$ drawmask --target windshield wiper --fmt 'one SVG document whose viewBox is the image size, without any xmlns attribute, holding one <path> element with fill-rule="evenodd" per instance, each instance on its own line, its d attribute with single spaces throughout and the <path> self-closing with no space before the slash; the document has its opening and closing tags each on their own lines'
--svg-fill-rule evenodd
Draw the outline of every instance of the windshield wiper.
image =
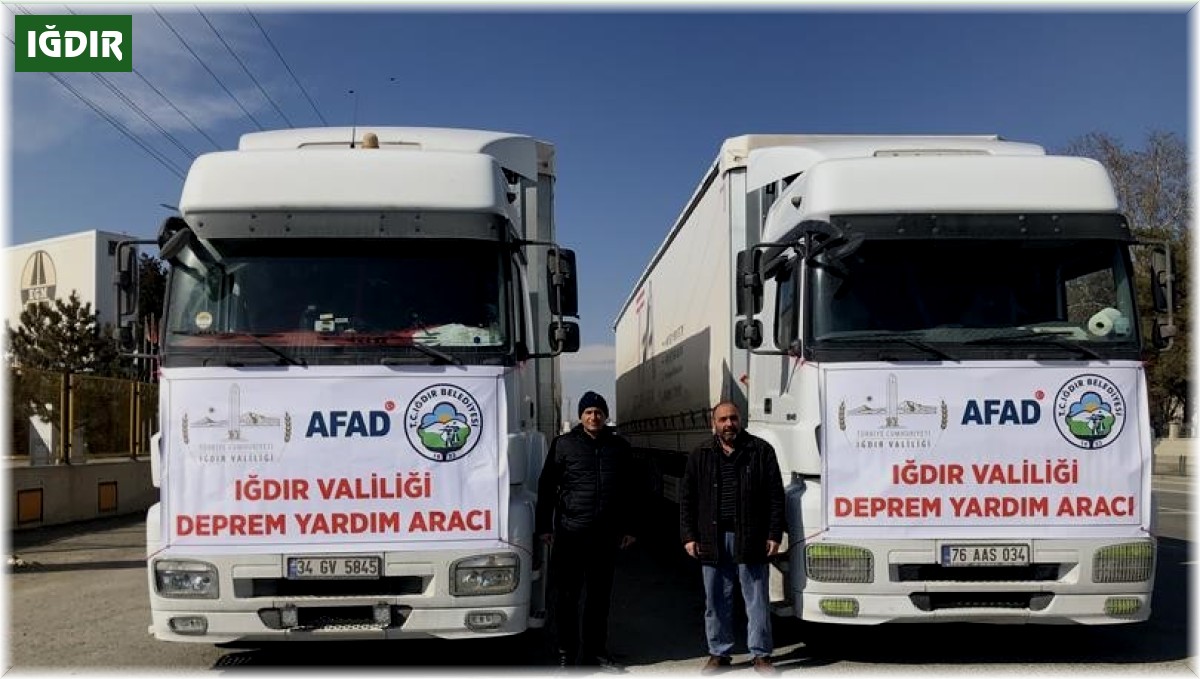
<svg viewBox="0 0 1200 679">
<path fill-rule="evenodd" d="M 413 341 L 410 346 L 430 357 L 438 359 L 454 365 L 463 366 L 463 362 L 457 357 L 432 346 L 417 341 Z M 387 365 L 401 363 L 396 359 L 387 357 L 380 360 L 380 364 Z"/>
<path fill-rule="evenodd" d="M 248 338 L 277 356 L 285 363 L 303 367 L 307 367 L 307 363 L 301 359 L 297 359 L 281 349 L 266 342 L 256 335 L 248 332 L 232 332 L 230 333 L 221 333 L 217 335 L 218 338 L 241 337 Z M 233 367 L 237 367 L 234 361 L 227 361 L 227 365 Z"/>
<path fill-rule="evenodd" d="M 170 334 L 203 337 L 210 337 L 217 340 L 233 338 L 247 338 L 279 357 L 282 363 L 304 367 L 308 367 L 307 362 L 302 359 L 297 359 L 281 349 L 262 340 L 260 336 L 247 332 L 198 333 L 179 330 L 174 330 Z M 244 362 L 227 359 L 225 364 L 229 367 L 241 367 L 246 366 Z M 273 336 L 271 333 L 265 336 Z"/>
<path fill-rule="evenodd" d="M 1012 334 L 977 338 L 966 341 L 965 344 L 974 345 L 1001 344 L 1049 344 L 1077 351 L 1090 358 L 1101 360 L 1102 356 L 1088 347 L 1055 334 L 1031 332 Z"/>
<path fill-rule="evenodd" d="M 904 334 L 884 332 L 867 332 L 861 333 L 848 334 L 822 338 L 816 341 L 823 343 L 850 343 L 858 341 L 889 343 L 902 343 L 923 350 L 943 360 L 956 361 L 955 357 L 932 344 Z"/>
</svg>

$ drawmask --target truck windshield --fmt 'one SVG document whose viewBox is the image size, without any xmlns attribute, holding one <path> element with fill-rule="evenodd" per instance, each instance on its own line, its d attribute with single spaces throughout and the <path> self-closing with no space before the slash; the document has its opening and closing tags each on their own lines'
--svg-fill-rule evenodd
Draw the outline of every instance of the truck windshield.
<svg viewBox="0 0 1200 679">
<path fill-rule="evenodd" d="M 816 345 L 832 350 L 865 343 L 888 344 L 909 357 L 936 359 L 1019 355 L 1050 358 L 1136 357 L 1138 335 L 1127 249 L 1124 243 L 1102 240 L 1029 241 L 966 239 L 938 241 L 867 240 L 853 253 L 834 262 L 818 258 L 810 264 L 810 337 Z"/>
<path fill-rule="evenodd" d="M 496 244 L 471 241 L 398 240 L 258 239 L 212 242 L 221 257 L 220 271 L 192 272 L 177 269 L 171 276 L 168 297 L 164 365 L 228 365 L 411 362 L 495 362 L 507 355 L 506 256 Z"/>
</svg>

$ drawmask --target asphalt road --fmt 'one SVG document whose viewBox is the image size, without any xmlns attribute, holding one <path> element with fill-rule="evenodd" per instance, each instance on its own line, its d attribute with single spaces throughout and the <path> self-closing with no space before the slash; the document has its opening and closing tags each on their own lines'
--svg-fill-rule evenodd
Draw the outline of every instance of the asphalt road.
<svg viewBox="0 0 1200 679">
<path fill-rule="evenodd" d="M 1158 535 L 1183 540 L 1191 540 L 1191 512 L 1193 488 L 1192 479 L 1187 476 L 1154 476 L 1153 483 L 1159 503 L 1157 518 L 1157 531 Z"/>
<path fill-rule="evenodd" d="M 46 670 L 77 672 L 124 670 L 167 672 L 269 668 L 343 674 L 346 668 L 463 671 L 548 671 L 543 638 L 539 631 L 516 638 L 463 641 L 407 641 L 390 644 L 354 642 L 279 645 L 253 649 L 221 648 L 206 644 L 177 644 L 154 641 L 147 633 L 148 605 L 142 546 L 144 525 L 135 517 L 18 534 L 13 537 L 13 549 L 27 565 L 9 569 L 9 643 L 6 667 L 10 676 L 42 675 Z M 1144 624 L 1097 627 L 951 624 L 866 627 L 819 626 L 792 620 L 775 621 L 777 666 L 786 673 L 862 674 L 1111 675 L 1194 676 L 1196 664 L 1189 651 L 1191 594 L 1190 583 L 1190 482 L 1179 477 L 1155 477 L 1161 494 L 1159 526 L 1162 535 L 1152 619 Z M 698 566 L 679 552 L 641 547 L 622 556 L 614 590 L 610 646 L 631 673 L 694 673 L 704 658 L 702 589 Z M 748 672 L 745 656 L 737 656 L 734 671 Z"/>
</svg>

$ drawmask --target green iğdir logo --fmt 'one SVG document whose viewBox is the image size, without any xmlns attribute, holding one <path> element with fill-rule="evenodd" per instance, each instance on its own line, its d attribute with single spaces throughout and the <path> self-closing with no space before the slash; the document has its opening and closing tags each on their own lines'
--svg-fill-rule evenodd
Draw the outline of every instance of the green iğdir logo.
<svg viewBox="0 0 1200 679">
<path fill-rule="evenodd" d="M 15 67 L 16 72 L 132 72 L 132 15 L 16 15 L 15 20 L 16 34 Z"/>
</svg>

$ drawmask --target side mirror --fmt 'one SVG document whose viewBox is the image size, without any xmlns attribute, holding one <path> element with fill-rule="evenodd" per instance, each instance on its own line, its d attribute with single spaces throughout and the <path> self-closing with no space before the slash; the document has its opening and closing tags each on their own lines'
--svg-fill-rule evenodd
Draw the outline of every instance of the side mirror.
<svg viewBox="0 0 1200 679">
<path fill-rule="evenodd" d="M 225 268 L 219 258 L 185 225 L 181 228 L 172 232 L 165 242 L 161 242 L 162 234 L 160 234 L 160 257 L 175 268 L 207 282 L 214 289 L 224 284 Z"/>
<path fill-rule="evenodd" d="M 1173 343 L 1173 339 L 1177 332 L 1177 328 L 1175 325 L 1156 317 L 1153 321 L 1152 328 L 1152 342 L 1155 348 L 1165 351 L 1171 347 Z"/>
<path fill-rule="evenodd" d="M 740 349 L 756 349 L 761 347 L 763 339 L 762 326 L 761 322 L 756 319 L 748 321 L 743 319 L 737 321 L 735 327 L 735 334 L 734 338 L 735 346 Z"/>
<path fill-rule="evenodd" d="M 547 259 L 546 286 L 550 311 L 553 315 L 566 316 L 578 316 L 578 296 L 576 270 L 576 260 L 574 251 L 563 249 L 549 249 Z"/>
<path fill-rule="evenodd" d="M 195 237 L 191 230 L 185 226 L 183 229 L 172 232 L 170 236 L 164 242 L 160 233 L 160 258 L 176 266 L 186 265 L 180 259 L 182 253 L 186 250 L 192 250 L 195 243 Z"/>
<path fill-rule="evenodd" d="M 735 298 L 737 315 L 754 315 L 762 312 L 763 300 L 763 282 L 761 274 L 761 251 L 756 249 L 738 252 L 736 261 L 737 291 Z"/>
<path fill-rule="evenodd" d="M 138 270 L 138 253 L 131 243 L 118 243 L 116 254 L 117 262 L 117 297 L 118 317 L 123 320 L 127 317 L 135 317 L 138 310 L 139 279 Z"/>
<path fill-rule="evenodd" d="M 550 346 L 553 352 L 570 353 L 578 352 L 580 346 L 580 335 L 579 326 L 576 322 L 570 321 L 559 322 L 555 321 L 550 323 L 548 330 L 548 337 Z"/>
<path fill-rule="evenodd" d="M 1151 249 L 1150 256 L 1150 275 L 1151 291 L 1155 310 L 1161 313 L 1169 312 L 1174 307 L 1173 290 L 1173 271 L 1171 254 L 1168 246 L 1156 246 Z"/>
<path fill-rule="evenodd" d="M 184 219 L 178 216 L 171 216 L 166 218 L 160 228 L 157 240 L 160 252 L 160 259 L 168 259 L 162 252 L 170 240 L 180 231 L 190 229 Z"/>
</svg>

